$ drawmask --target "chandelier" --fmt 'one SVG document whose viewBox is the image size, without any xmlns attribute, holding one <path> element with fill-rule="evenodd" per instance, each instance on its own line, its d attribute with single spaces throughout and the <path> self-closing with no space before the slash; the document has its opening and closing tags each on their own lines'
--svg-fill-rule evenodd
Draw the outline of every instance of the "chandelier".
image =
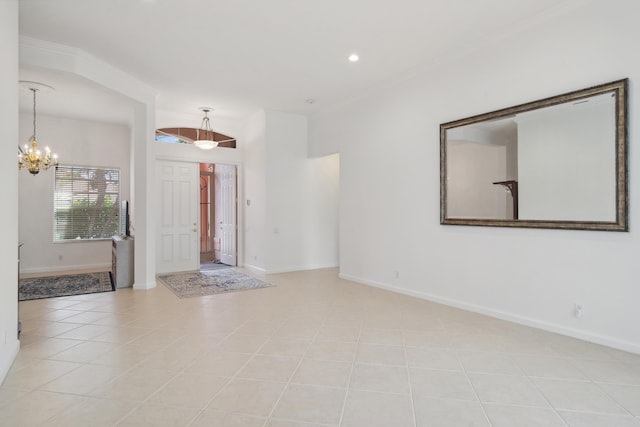
<svg viewBox="0 0 640 427">
<path fill-rule="evenodd" d="M 214 132 L 211 127 L 210 120 L 208 114 L 212 109 L 205 107 L 199 109 L 205 113 L 200 126 L 196 132 L 196 138 L 194 144 L 199 148 L 206 150 L 208 150 L 218 146 L 218 142 L 214 140 Z"/>
<path fill-rule="evenodd" d="M 34 175 L 38 174 L 41 170 L 47 170 L 49 167 L 58 165 L 58 158 L 56 154 L 52 154 L 49 147 L 45 147 L 44 154 L 38 147 L 36 133 L 36 93 L 40 90 L 38 86 L 44 87 L 51 90 L 52 88 L 48 86 L 39 84 L 32 82 L 20 82 L 31 84 L 28 88 L 33 94 L 33 134 L 30 139 L 31 146 L 25 143 L 24 147 L 18 147 L 19 152 L 18 157 L 18 163 L 19 169 L 25 169 Z"/>
</svg>

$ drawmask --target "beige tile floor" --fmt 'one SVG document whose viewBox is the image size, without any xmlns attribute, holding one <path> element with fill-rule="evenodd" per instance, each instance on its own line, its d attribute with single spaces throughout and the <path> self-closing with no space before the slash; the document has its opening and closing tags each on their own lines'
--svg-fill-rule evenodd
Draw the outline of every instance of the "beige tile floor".
<svg viewBox="0 0 640 427">
<path fill-rule="evenodd" d="M 441 426 L 640 426 L 640 356 L 341 280 L 333 269 L 266 276 L 276 287 L 222 295 L 180 300 L 161 285 L 151 291 L 118 290 L 114 293 L 88 295 L 21 302 L 20 316 L 23 323 L 22 348 L 0 391 L 0 426 L 198 426 L 299 427 L 326 426 L 364 427 Z"/>
</svg>

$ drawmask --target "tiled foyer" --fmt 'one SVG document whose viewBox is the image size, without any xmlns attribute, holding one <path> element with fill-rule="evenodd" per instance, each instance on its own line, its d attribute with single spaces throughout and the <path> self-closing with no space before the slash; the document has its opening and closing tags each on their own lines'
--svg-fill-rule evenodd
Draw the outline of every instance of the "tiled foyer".
<svg viewBox="0 0 640 427">
<path fill-rule="evenodd" d="M 329 426 L 395 427 L 412 426 L 603 426 L 640 427 L 640 356 L 342 280 L 335 268 L 265 276 L 274 287 L 242 292 L 181 300 L 160 284 L 149 292 L 118 288 L 116 292 L 20 302 L 20 317 L 23 323 L 22 348 L 0 391 L 0 426 L 199 426 L 296 427 Z"/>
</svg>

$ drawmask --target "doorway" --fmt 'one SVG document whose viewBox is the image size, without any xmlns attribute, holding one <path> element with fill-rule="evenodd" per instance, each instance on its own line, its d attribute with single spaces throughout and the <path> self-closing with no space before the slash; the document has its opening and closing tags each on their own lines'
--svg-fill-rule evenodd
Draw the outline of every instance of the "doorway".
<svg viewBox="0 0 640 427">
<path fill-rule="evenodd" d="M 237 265 L 237 174 L 235 165 L 204 163 L 200 163 L 200 170 L 199 184 L 200 192 L 200 205 L 199 209 L 200 221 L 200 270 L 206 270 L 232 267 Z"/>
</svg>

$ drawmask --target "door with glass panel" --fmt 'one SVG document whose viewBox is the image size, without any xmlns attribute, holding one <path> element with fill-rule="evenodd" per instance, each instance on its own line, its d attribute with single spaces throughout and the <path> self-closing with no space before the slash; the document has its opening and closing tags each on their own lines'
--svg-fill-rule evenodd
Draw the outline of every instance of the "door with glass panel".
<svg viewBox="0 0 640 427">
<path fill-rule="evenodd" d="M 199 189 L 199 194 L 200 240 L 200 264 L 206 264 L 215 262 L 217 260 L 216 247 L 213 234 L 214 229 L 212 225 L 214 221 L 213 211 L 215 194 L 214 187 L 214 169 L 215 165 L 202 163 L 200 166 Z"/>
<path fill-rule="evenodd" d="M 200 268 L 209 269 L 211 263 L 224 264 L 235 266 L 237 262 L 237 174 L 235 165 L 219 164 L 208 164 L 202 163 L 200 167 L 200 260 Z"/>
<path fill-rule="evenodd" d="M 237 259 L 236 253 L 237 249 L 237 181 L 236 165 L 217 164 L 215 170 L 215 178 L 219 187 L 219 197 L 216 197 L 217 207 L 216 223 L 217 227 L 216 233 L 219 237 L 220 241 L 220 261 L 225 264 L 230 265 L 236 265 Z"/>
</svg>

